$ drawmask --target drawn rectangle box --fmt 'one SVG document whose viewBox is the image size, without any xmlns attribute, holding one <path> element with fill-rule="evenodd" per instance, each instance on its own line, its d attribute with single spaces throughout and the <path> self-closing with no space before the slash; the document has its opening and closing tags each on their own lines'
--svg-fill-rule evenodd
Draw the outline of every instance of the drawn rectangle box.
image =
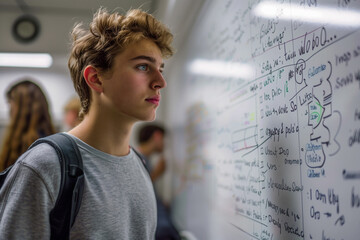
<svg viewBox="0 0 360 240">
<path fill-rule="evenodd" d="M 253 126 L 238 130 L 232 133 L 232 148 L 233 152 L 237 152 L 246 149 L 252 148 L 257 146 L 257 126 Z"/>
</svg>

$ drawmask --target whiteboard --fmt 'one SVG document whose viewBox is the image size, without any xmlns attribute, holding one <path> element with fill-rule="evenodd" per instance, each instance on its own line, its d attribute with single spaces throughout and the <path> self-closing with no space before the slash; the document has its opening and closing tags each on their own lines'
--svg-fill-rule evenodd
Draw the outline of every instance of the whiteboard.
<svg viewBox="0 0 360 240">
<path fill-rule="evenodd" d="M 293 0 L 265 1 L 207 0 L 203 5 L 185 43 L 179 49 L 167 73 L 168 79 L 166 110 L 168 126 L 171 130 L 169 144 L 175 165 L 173 190 L 174 196 L 172 216 L 177 227 L 192 232 L 197 239 L 255 239 L 259 240 L 282 239 L 301 239 L 340 240 L 360 238 L 360 30 L 360 1 L 350 0 Z"/>
</svg>

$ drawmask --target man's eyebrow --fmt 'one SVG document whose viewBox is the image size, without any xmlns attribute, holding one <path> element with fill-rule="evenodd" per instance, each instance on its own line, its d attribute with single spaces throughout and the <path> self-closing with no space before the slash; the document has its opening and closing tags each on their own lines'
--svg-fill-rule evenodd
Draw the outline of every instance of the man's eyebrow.
<svg viewBox="0 0 360 240">
<path fill-rule="evenodd" d="M 129 59 L 131 60 L 134 61 L 132 60 L 137 60 L 141 59 L 146 60 L 152 63 L 156 63 L 157 62 L 156 59 L 150 56 L 142 55 L 138 55 L 140 56 L 137 56 L 133 58 Z M 161 64 L 160 68 L 164 68 L 164 63 L 161 63 Z"/>
</svg>

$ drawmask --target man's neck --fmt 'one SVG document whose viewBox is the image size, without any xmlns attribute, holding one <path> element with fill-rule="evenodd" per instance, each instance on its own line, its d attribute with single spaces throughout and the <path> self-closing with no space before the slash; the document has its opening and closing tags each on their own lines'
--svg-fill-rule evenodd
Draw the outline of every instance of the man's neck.
<svg viewBox="0 0 360 240">
<path fill-rule="evenodd" d="M 77 137 L 86 143 L 95 148 L 106 153 L 117 156 L 123 156 L 129 154 L 129 142 L 133 124 L 127 123 L 119 124 L 119 121 L 115 123 L 108 122 L 108 119 L 99 117 L 85 116 L 84 120 L 76 127 L 68 132 Z"/>
</svg>

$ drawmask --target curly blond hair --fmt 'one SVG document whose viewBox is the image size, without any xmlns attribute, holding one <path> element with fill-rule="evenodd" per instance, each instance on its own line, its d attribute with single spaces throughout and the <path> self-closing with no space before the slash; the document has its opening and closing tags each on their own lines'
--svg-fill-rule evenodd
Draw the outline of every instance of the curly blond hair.
<svg viewBox="0 0 360 240">
<path fill-rule="evenodd" d="M 86 66 L 91 65 L 104 73 L 110 70 L 113 64 L 115 56 L 123 51 L 129 44 L 144 39 L 150 39 L 158 46 L 164 58 L 167 58 L 173 55 L 173 50 L 171 46 L 173 36 L 167 27 L 157 20 L 151 15 L 139 9 L 135 9 L 129 10 L 124 16 L 117 13 L 109 13 L 105 8 L 101 8 L 94 14 L 93 21 L 89 24 L 89 29 L 85 29 L 82 23 L 75 25 L 72 34 L 73 42 L 68 64 L 75 89 L 80 98 L 82 108 L 80 115 L 82 117 L 89 112 L 91 100 L 90 90 L 83 76 L 83 71 Z"/>
</svg>

